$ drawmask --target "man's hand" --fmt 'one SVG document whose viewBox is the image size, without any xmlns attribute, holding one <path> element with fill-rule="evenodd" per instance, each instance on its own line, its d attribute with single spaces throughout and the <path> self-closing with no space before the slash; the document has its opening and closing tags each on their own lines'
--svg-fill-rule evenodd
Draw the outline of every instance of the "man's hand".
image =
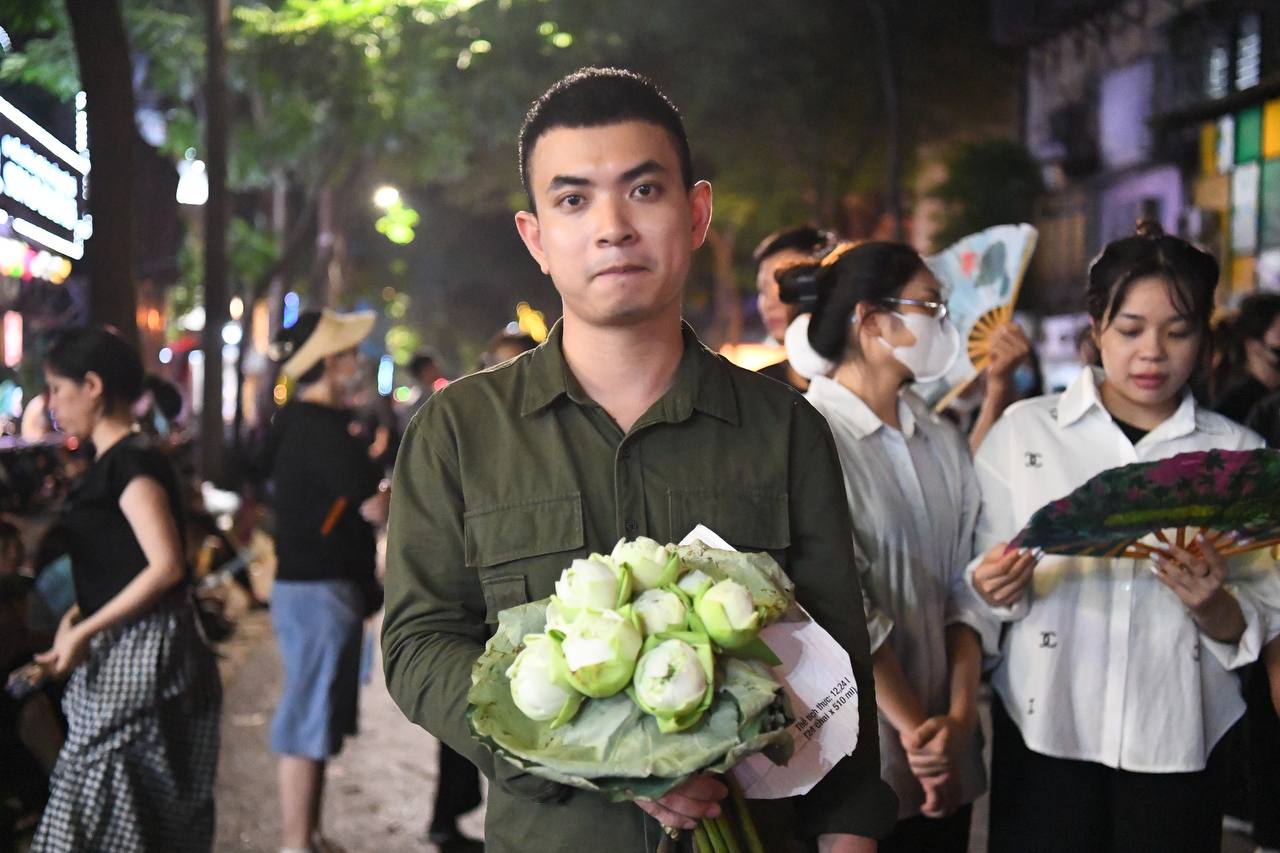
<svg viewBox="0 0 1280 853">
<path fill-rule="evenodd" d="M 1022 597 L 1031 579 L 1034 568 L 1044 553 L 1038 549 L 1007 550 L 1007 543 L 999 543 L 984 556 L 974 573 L 973 585 L 978 594 L 992 607 L 1008 607 L 1018 602 Z"/>
<path fill-rule="evenodd" d="M 668 827 L 687 830 L 695 828 L 698 822 L 704 818 L 716 818 L 721 812 L 719 804 L 729 793 L 727 787 L 716 778 L 704 775 L 695 777 L 656 800 L 635 800 L 636 804 L 646 813 Z"/>
</svg>

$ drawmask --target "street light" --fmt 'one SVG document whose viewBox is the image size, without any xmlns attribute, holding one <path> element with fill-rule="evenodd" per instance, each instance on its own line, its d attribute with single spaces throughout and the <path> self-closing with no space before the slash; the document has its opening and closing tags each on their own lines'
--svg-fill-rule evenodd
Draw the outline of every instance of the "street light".
<svg viewBox="0 0 1280 853">
<path fill-rule="evenodd" d="M 383 185 L 376 190 L 373 196 L 373 203 L 379 208 L 383 210 L 388 210 L 397 204 L 400 200 L 400 193 L 396 187 L 388 185 Z"/>
</svg>

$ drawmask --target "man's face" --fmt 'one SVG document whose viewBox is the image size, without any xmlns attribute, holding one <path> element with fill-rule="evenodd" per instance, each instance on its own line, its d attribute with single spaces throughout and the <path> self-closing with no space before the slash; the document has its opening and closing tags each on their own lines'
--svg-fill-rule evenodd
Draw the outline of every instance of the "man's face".
<svg viewBox="0 0 1280 853">
<path fill-rule="evenodd" d="M 760 263 L 757 273 L 757 306 L 763 323 L 769 336 L 779 343 L 783 342 L 786 330 L 798 312 L 797 308 L 782 302 L 779 297 L 779 289 L 776 277 L 777 272 L 799 263 L 812 260 L 812 256 L 798 249 L 783 249 L 768 256 Z"/>
<path fill-rule="evenodd" d="M 530 184 L 537 210 L 516 215 L 517 230 L 544 273 L 550 275 L 563 300 L 565 315 L 599 327 L 632 325 L 674 311 L 677 315 L 692 252 L 702 244 L 711 216 L 711 186 L 703 181 L 685 191 L 675 145 L 666 130 L 649 122 L 629 121 L 600 127 L 556 128 L 539 137 L 529 157 Z"/>
</svg>

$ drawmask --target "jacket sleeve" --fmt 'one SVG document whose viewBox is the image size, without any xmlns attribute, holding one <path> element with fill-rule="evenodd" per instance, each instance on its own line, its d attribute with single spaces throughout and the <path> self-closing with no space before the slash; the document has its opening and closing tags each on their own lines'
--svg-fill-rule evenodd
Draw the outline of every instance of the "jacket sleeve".
<svg viewBox="0 0 1280 853">
<path fill-rule="evenodd" d="M 863 597 L 854 559 L 849 507 L 834 442 L 824 419 L 806 402 L 797 399 L 790 445 L 790 508 L 791 542 L 788 552 L 788 571 L 795 584 L 798 602 L 849 652 L 858 689 L 860 739 L 852 755 L 845 758 L 816 786 L 797 801 L 797 824 L 808 837 L 831 833 L 846 833 L 874 838 L 884 837 L 891 831 L 898 815 L 895 793 L 881 780 L 877 713 L 867 626 L 862 606 Z"/>
<path fill-rule="evenodd" d="M 382 642 L 387 689 L 406 717 L 473 763 L 507 793 L 540 802 L 563 800 L 571 792 L 565 786 L 524 773 L 506 761 L 496 761 L 490 752 L 471 736 L 466 718 L 472 666 L 483 650 L 489 632 L 485 623 L 486 609 L 479 579 L 464 563 L 463 487 L 452 428 L 438 405 L 438 394 L 414 417 L 402 441 L 395 468 L 386 552 L 385 609 Z"/>
<path fill-rule="evenodd" d="M 432 418 L 425 408 L 410 422 L 395 467 L 386 550 L 386 608 L 382 636 L 386 681 L 389 692 L 406 716 L 492 776 L 494 762 L 487 750 L 471 738 L 465 718 L 472 665 L 482 652 L 486 637 L 484 604 L 478 581 L 465 567 L 462 493 L 456 458 L 451 458 L 452 443 L 441 418 Z"/>
</svg>

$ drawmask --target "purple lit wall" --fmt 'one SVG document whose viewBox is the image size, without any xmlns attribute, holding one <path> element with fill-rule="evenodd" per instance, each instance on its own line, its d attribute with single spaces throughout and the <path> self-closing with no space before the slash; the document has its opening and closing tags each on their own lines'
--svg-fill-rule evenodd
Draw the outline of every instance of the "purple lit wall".
<svg viewBox="0 0 1280 853">
<path fill-rule="evenodd" d="M 1113 183 L 1103 191 L 1100 203 L 1100 245 L 1119 237 L 1131 235 L 1144 203 L 1154 203 L 1158 218 L 1166 233 L 1177 234 L 1179 214 L 1182 210 L 1184 196 L 1181 176 L 1175 166 L 1159 166 L 1124 178 Z"/>
<path fill-rule="evenodd" d="M 1105 169 L 1116 170 L 1147 162 L 1152 143 L 1148 120 L 1151 114 L 1154 77 L 1152 62 L 1144 61 L 1111 71 L 1102 78 L 1099 103 L 1100 152 Z"/>
</svg>

